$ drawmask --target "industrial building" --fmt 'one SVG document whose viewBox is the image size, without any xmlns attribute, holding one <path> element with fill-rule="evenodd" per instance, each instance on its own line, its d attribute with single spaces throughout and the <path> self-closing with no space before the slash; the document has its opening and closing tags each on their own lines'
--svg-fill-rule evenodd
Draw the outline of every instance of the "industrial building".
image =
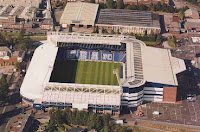
<svg viewBox="0 0 200 132">
<path fill-rule="evenodd" d="M 0 28 L 13 29 L 30 28 L 32 28 L 32 24 L 31 22 L 34 17 L 36 14 L 37 8 L 32 6 L 29 6 L 25 7 L 20 5 L 16 6 L 11 5 L 7 5 L 5 6 L 0 6 Z"/>
<path fill-rule="evenodd" d="M 80 2 L 69 2 L 71 3 L 67 3 L 67 4 L 62 15 L 60 20 L 60 24 L 61 24 L 63 28 L 66 28 L 70 26 L 71 25 L 77 27 L 82 27 L 89 28 L 94 27 L 96 19 L 96 17 L 98 10 L 99 5 L 97 4 L 88 3 Z"/>
<path fill-rule="evenodd" d="M 65 108 L 63 107 L 75 108 L 82 110 L 91 110 L 95 112 L 100 112 L 115 114 L 119 114 L 123 107 L 121 106 L 131 108 L 141 105 L 144 101 L 171 102 L 176 102 L 176 93 L 178 84 L 176 75 L 186 69 L 184 61 L 180 59 L 171 56 L 170 50 L 151 47 L 147 46 L 141 41 L 127 36 L 117 35 L 82 34 L 54 32 L 49 32 L 46 41 L 42 41 L 43 44 L 36 49 L 20 89 L 20 93 L 24 102 L 31 104 L 37 109 L 43 109 L 54 106 Z M 105 62 L 117 63 L 121 65 L 120 77 L 117 77 L 119 81 L 119 85 L 105 85 L 78 83 L 67 82 L 51 81 L 51 77 L 55 67 L 55 60 L 62 59 L 63 61 L 70 60 Z M 57 74 L 59 79 L 62 74 Z M 113 75 L 117 71 L 113 71 Z"/>
<path fill-rule="evenodd" d="M 160 25 L 159 19 L 159 15 L 151 12 L 143 11 L 124 10 L 122 9 L 102 9 L 99 14 L 96 26 L 98 26 L 100 30 L 105 29 L 109 32 L 112 30 L 117 33 L 117 32 L 124 33 L 129 33 L 144 34 L 146 31 L 149 35 L 150 34 L 152 30 L 155 34 L 159 34 L 161 30 Z"/>
<path fill-rule="evenodd" d="M 36 7 L 38 8 L 40 4 L 42 1 L 43 0 L 0 0 L 0 6 L 4 6 L 11 5 L 16 6 L 21 5 L 25 7 L 31 6 Z"/>
</svg>

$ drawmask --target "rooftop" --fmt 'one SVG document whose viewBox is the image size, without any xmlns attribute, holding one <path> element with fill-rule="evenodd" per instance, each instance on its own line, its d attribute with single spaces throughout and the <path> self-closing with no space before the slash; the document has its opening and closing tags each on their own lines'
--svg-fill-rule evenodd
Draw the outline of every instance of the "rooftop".
<svg viewBox="0 0 200 132">
<path fill-rule="evenodd" d="M 93 25 L 96 19 L 96 15 L 98 10 L 99 5 L 97 4 L 88 3 L 80 2 L 68 2 L 66 6 L 62 15 L 61 18 L 60 22 L 61 24 L 72 23 L 72 21 L 81 21 L 79 22 L 87 21 L 87 23 L 93 23 Z"/>
<path fill-rule="evenodd" d="M 199 18 L 199 14 L 197 10 L 193 9 L 189 9 L 185 11 L 185 15 L 186 17 L 195 16 L 198 18 Z"/>
<path fill-rule="evenodd" d="M 43 44 L 36 49 L 32 59 L 21 87 L 21 95 L 25 97 L 30 99 L 43 98 L 43 100 L 54 100 L 58 98 L 63 101 L 59 93 L 54 95 L 50 99 L 49 95 L 52 91 L 56 93 L 57 87 L 67 89 L 72 88 L 73 83 L 53 83 L 49 81 L 54 65 L 58 49 L 56 46 L 56 42 L 63 41 L 74 43 L 78 43 L 82 42 L 87 44 L 100 43 L 98 44 L 111 43 L 116 38 L 115 44 L 126 43 L 126 55 L 127 61 L 126 68 L 126 79 L 124 84 L 133 87 L 131 88 L 137 87 L 142 85 L 146 82 L 151 82 L 176 86 L 178 85 L 176 74 L 185 70 L 185 65 L 183 60 L 176 58 L 172 57 L 170 50 L 151 47 L 146 46 L 144 43 L 136 39 L 123 37 L 119 38 L 118 36 L 113 35 L 113 37 L 105 37 L 105 42 L 98 41 L 104 38 L 103 36 L 92 35 L 76 34 L 71 35 L 63 33 L 57 33 L 53 34 L 48 34 L 48 40 L 42 42 Z M 96 85 L 80 84 L 75 84 L 76 87 L 80 89 L 85 88 L 99 88 L 110 89 L 114 90 L 114 87 L 119 90 L 119 86 Z M 65 99 L 70 102 L 67 97 Z M 66 93 L 68 92 L 63 89 Z M 43 97 L 43 93 L 45 94 Z M 61 93 L 65 95 L 67 94 Z M 115 103 L 115 101 L 112 102 Z"/>
<path fill-rule="evenodd" d="M 12 5 L 16 6 L 21 5 L 27 7 L 25 6 L 30 6 L 30 5 L 35 7 L 39 7 L 39 3 L 40 4 L 42 0 L 0 0 L 0 5 L 4 6 L 8 5 Z"/>
<path fill-rule="evenodd" d="M 98 21 L 97 19 L 97 24 L 106 24 L 117 25 L 134 26 L 152 27 L 160 28 L 159 20 L 159 16 L 158 15 L 151 12 L 143 11 L 126 10 L 120 9 L 102 9 L 99 14 Z"/>
</svg>

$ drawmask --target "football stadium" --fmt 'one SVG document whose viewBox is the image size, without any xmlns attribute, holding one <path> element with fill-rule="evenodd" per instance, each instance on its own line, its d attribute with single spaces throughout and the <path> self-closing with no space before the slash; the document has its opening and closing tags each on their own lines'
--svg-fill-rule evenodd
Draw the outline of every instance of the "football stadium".
<svg viewBox="0 0 200 132">
<path fill-rule="evenodd" d="M 133 108 L 138 106 L 145 102 L 155 101 L 162 102 L 176 102 L 176 93 L 178 84 L 176 75 L 186 69 L 184 61 L 180 59 L 171 56 L 170 50 L 151 47 L 147 46 L 141 41 L 127 36 L 117 35 L 108 35 L 92 34 L 49 32 L 47 36 L 47 40 L 40 43 L 42 43 L 35 51 L 21 87 L 20 92 L 24 102 L 32 105 L 36 109 L 44 109 L 54 107 L 58 107 L 63 108 L 67 107 L 82 110 L 86 110 L 101 113 L 120 114 L 120 111 L 124 108 Z"/>
</svg>

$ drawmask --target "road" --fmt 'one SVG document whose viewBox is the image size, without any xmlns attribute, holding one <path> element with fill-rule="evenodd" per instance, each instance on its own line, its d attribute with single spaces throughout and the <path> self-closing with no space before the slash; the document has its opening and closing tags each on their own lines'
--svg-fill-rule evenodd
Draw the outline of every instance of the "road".
<svg viewBox="0 0 200 132">
<path fill-rule="evenodd" d="M 21 108 L 17 108 L 20 106 L 20 100 L 21 102 L 20 96 L 19 89 L 21 85 L 22 81 L 22 77 L 18 77 L 13 83 L 13 85 L 9 88 L 11 88 L 10 91 L 10 98 L 7 104 L 3 106 L 0 107 L 1 120 L 0 121 L 0 132 L 4 132 L 7 122 L 8 124 L 9 119 L 13 118 L 12 117 L 17 115 L 20 114 L 21 110 Z"/>
</svg>

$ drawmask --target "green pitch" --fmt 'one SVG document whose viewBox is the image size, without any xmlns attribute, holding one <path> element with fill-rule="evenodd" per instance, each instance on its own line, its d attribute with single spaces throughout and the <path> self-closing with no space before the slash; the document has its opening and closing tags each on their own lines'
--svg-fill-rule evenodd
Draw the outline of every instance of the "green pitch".
<svg viewBox="0 0 200 132">
<path fill-rule="evenodd" d="M 72 83 L 87 84 L 109 85 L 119 85 L 115 74 L 113 74 L 113 70 L 116 69 L 118 69 L 119 73 L 119 78 L 120 76 L 121 68 L 121 64 L 120 63 L 106 62 L 85 61 L 71 60 L 59 61 L 57 60 L 54 65 L 54 67 L 53 71 L 51 75 L 50 82 Z"/>
</svg>

